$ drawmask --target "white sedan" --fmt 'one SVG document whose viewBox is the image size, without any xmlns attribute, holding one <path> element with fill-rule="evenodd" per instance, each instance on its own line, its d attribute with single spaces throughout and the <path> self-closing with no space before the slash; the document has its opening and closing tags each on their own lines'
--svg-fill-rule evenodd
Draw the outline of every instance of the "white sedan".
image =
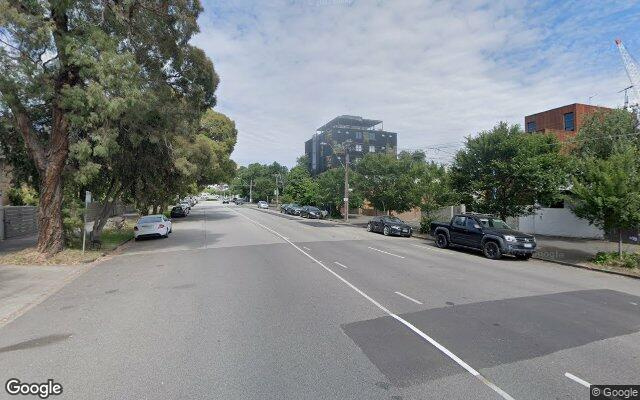
<svg viewBox="0 0 640 400">
<path fill-rule="evenodd" d="M 137 222 L 134 228 L 134 239 L 137 240 L 142 237 L 159 237 L 166 238 L 172 231 L 172 222 L 162 214 L 150 215 L 141 217 Z"/>
<path fill-rule="evenodd" d="M 264 209 L 268 209 L 269 207 L 268 203 L 265 201 L 259 201 L 258 203 L 258 207 Z"/>
</svg>

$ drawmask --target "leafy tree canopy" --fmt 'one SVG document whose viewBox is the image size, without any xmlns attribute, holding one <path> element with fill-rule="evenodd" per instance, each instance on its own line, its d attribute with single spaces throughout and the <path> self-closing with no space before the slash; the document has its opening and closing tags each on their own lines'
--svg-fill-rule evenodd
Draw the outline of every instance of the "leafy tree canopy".
<svg viewBox="0 0 640 400">
<path fill-rule="evenodd" d="M 502 122 L 489 131 L 483 131 L 476 136 L 467 138 L 465 147 L 456 154 L 451 170 L 451 184 L 462 196 L 462 200 L 475 211 L 496 214 L 503 218 L 525 215 L 532 212 L 535 205 L 550 202 L 559 197 L 561 189 L 567 186 L 566 167 L 566 158 L 560 153 L 561 145 L 553 135 L 527 134 L 522 131 L 519 125 L 512 125 Z"/>
</svg>

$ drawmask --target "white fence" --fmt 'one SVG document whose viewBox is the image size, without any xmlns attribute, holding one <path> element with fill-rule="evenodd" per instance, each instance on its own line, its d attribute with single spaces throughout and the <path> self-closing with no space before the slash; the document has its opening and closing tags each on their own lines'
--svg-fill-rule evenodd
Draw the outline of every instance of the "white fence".
<svg viewBox="0 0 640 400">
<path fill-rule="evenodd" d="M 556 236 L 580 238 L 603 239 L 605 235 L 604 231 L 597 227 L 591 224 L 586 220 L 578 218 L 570 209 L 566 208 L 542 208 L 532 215 L 517 218 L 518 229 L 525 233 Z"/>
</svg>

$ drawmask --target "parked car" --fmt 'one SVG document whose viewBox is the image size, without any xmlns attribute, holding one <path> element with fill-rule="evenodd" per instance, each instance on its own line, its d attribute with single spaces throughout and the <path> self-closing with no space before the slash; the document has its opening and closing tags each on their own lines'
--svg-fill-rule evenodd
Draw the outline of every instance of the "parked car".
<svg viewBox="0 0 640 400">
<path fill-rule="evenodd" d="M 507 254 L 512 255 L 520 259 L 529 259 L 533 254 L 536 248 L 535 236 L 517 231 L 508 226 L 506 222 L 494 216 L 478 214 L 459 214 L 454 216 L 449 223 L 436 222 L 432 223 L 430 229 L 436 240 L 436 245 L 441 248 L 445 248 L 449 246 L 458 246 L 481 250 L 486 257 L 492 259 L 498 259 Z"/>
<path fill-rule="evenodd" d="M 316 219 L 320 219 L 322 218 L 322 214 L 321 210 L 316 207 L 312 206 L 303 206 L 300 212 L 300 216 L 304 218 Z"/>
<path fill-rule="evenodd" d="M 188 214 L 184 208 L 182 206 L 178 205 L 173 207 L 170 212 L 171 218 L 186 217 Z"/>
<path fill-rule="evenodd" d="M 134 228 L 134 239 L 137 240 L 143 237 L 160 237 L 167 238 L 172 231 L 172 226 L 171 221 L 162 214 L 155 215 L 143 216 L 137 222 Z"/>
<path fill-rule="evenodd" d="M 287 213 L 287 209 L 290 204 L 289 203 L 285 203 L 280 206 L 280 212 L 283 213 Z"/>
<path fill-rule="evenodd" d="M 240 198 L 236 198 L 235 200 L 234 198 L 234 203 L 237 205 L 243 205 L 245 203 L 244 199 Z"/>
<path fill-rule="evenodd" d="M 289 204 L 289 205 L 286 210 L 286 213 L 290 215 L 300 215 L 300 213 L 302 209 L 298 204 Z"/>
<path fill-rule="evenodd" d="M 227 198 L 223 198 L 222 203 L 223 204 L 229 204 L 230 200 Z"/>
<path fill-rule="evenodd" d="M 259 201 L 258 203 L 258 207 L 262 209 L 268 209 L 269 207 L 268 203 L 265 201 Z"/>
<path fill-rule="evenodd" d="M 190 203 L 185 201 L 178 203 L 179 207 L 180 206 L 184 209 L 187 215 L 190 213 L 191 207 Z"/>
<path fill-rule="evenodd" d="M 382 233 L 386 236 L 392 235 L 396 235 L 408 237 L 411 237 L 412 233 L 412 229 L 410 225 L 398 218 L 393 216 L 379 216 L 371 219 L 367 225 L 367 231 L 372 232 L 378 232 Z"/>
</svg>

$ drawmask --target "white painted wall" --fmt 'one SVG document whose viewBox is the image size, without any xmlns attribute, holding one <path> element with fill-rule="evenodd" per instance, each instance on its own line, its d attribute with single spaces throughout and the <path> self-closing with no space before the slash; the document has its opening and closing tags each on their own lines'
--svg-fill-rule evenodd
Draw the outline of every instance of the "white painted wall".
<svg viewBox="0 0 640 400">
<path fill-rule="evenodd" d="M 570 209 L 566 208 L 542 208 L 532 215 L 518 218 L 518 228 L 521 232 L 535 234 L 568 237 L 602 239 L 604 236 L 604 231 L 593 225 L 590 225 L 588 221 L 575 216 Z"/>
</svg>

